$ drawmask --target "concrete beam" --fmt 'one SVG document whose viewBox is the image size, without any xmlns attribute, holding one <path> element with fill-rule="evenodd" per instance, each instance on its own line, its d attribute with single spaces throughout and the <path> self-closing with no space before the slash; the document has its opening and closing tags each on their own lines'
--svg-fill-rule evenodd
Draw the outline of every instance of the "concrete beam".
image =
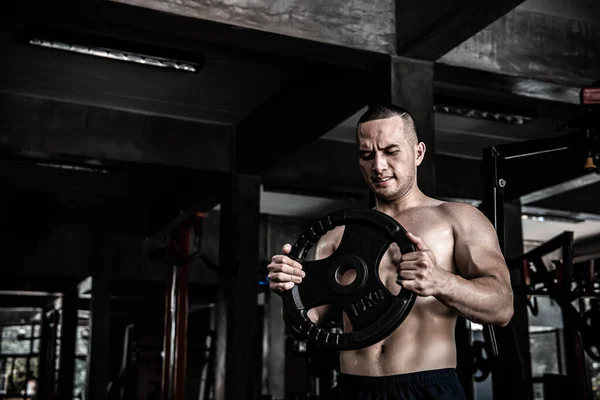
<svg viewBox="0 0 600 400">
<path fill-rule="evenodd" d="M 398 0 L 396 4 L 396 20 L 397 54 L 407 57 L 430 61 L 436 60 L 523 2 L 525 0 L 504 0 L 491 2 L 484 2 L 476 0 L 466 0 L 446 2 L 441 2 L 434 0 Z"/>
<path fill-rule="evenodd" d="M 310 2 L 299 0 L 278 1 L 274 2 L 266 0 L 247 2 L 242 1 L 234 2 L 223 0 L 192 0 L 183 2 L 174 0 L 112 0 L 114 1 L 174 14 L 233 25 L 243 28 L 254 29 L 320 42 L 383 53 L 392 53 L 395 47 L 394 0 L 357 1 L 333 0 L 325 2 Z"/>
<path fill-rule="evenodd" d="M 600 78 L 600 65 L 598 59 L 600 52 L 600 31 L 597 24 L 536 11 L 531 11 L 526 8 L 517 8 L 476 34 L 442 57 L 438 61 L 442 63 L 514 76 L 526 77 L 576 87 L 587 85 Z"/>
<path fill-rule="evenodd" d="M 372 90 L 371 78 L 368 72 L 336 68 L 318 68 L 305 74 L 302 78 L 294 81 L 258 108 L 236 128 L 234 169 L 240 173 L 262 174 L 272 168 L 279 160 L 288 159 L 292 152 L 306 151 L 310 144 L 364 107 Z M 273 153 L 271 148 L 273 142 L 287 149 Z"/>
<path fill-rule="evenodd" d="M 321 139 L 308 146 L 306 151 L 291 155 L 288 159 L 283 160 L 264 176 L 263 183 L 270 190 L 335 198 L 351 201 L 358 201 L 367 195 L 368 191 L 358 167 L 358 161 L 356 153 L 356 145 L 352 143 Z M 427 153 L 426 157 L 433 158 L 436 170 L 436 195 L 446 197 L 481 199 L 480 161 L 437 154 Z M 330 156 L 335 153 L 335 157 Z"/>
<path fill-rule="evenodd" d="M 578 263 L 585 262 L 592 260 L 600 259 L 600 235 L 596 234 L 596 235 L 586 237 L 582 239 L 575 241 L 573 245 L 574 259 L 574 263 Z"/>
<path fill-rule="evenodd" d="M 65 155 L 91 161 L 94 166 L 103 161 L 120 162 L 130 162 L 196 169 L 217 172 L 228 172 L 230 166 L 229 157 L 231 128 L 221 125 L 204 124 L 181 120 L 157 117 L 77 104 L 11 94 L 0 94 L 0 107 L 3 111 L 0 116 L 0 150 L 17 155 L 43 157 Z"/>
<path fill-rule="evenodd" d="M 530 107 L 538 109 L 538 115 L 556 118 L 568 118 L 580 113 L 579 102 L 579 94 L 580 88 L 553 83 L 525 77 L 508 75 L 499 70 L 493 71 L 486 71 L 472 67 L 455 66 L 439 62 L 434 64 L 435 90 L 436 94 L 453 95 L 458 93 L 462 96 L 476 101 L 481 100 L 508 104 L 521 107 Z"/>
<path fill-rule="evenodd" d="M 582 175 L 561 183 L 526 194 L 520 197 L 520 202 L 524 205 L 533 203 L 567 192 L 600 182 L 600 174 L 596 173 L 592 173 L 590 174 Z"/>
</svg>

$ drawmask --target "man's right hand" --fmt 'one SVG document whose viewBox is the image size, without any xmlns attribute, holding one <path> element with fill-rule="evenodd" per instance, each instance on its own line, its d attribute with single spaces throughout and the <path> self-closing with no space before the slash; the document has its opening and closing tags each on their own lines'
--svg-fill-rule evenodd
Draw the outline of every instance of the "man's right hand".
<svg viewBox="0 0 600 400">
<path fill-rule="evenodd" d="M 295 284 L 301 283 L 302 279 L 305 275 L 301 264 L 293 260 L 287 256 L 291 250 L 292 246 L 289 244 L 284 245 L 282 250 L 283 254 L 273 256 L 271 263 L 266 267 L 269 271 L 268 278 L 270 289 L 278 293 L 282 292 L 286 290 L 291 290 Z"/>
</svg>

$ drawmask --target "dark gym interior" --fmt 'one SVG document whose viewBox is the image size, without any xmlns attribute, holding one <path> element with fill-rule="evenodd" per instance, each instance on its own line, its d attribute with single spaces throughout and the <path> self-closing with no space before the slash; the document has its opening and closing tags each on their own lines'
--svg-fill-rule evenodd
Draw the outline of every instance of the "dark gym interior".
<svg viewBox="0 0 600 400">
<path fill-rule="evenodd" d="M 281 298 L 269 290 L 266 266 L 285 243 L 293 243 L 310 224 L 333 210 L 370 206 L 370 197 L 357 165 L 355 137 L 358 118 L 372 102 L 396 103 L 410 110 L 428 154 L 417 176 L 424 194 L 479 207 L 494 225 L 509 268 L 514 295 L 514 315 L 508 326 L 491 328 L 460 319 L 456 329 L 459 375 L 468 399 L 600 400 L 600 196 L 600 3 L 594 0 L 499 0 L 495 1 L 375 0 L 253 0 L 68 0 L 6 2 L 0 15 L 0 399 L 283 400 L 317 399 L 335 385 L 339 368 L 336 350 L 326 351 L 294 335 L 281 316 Z"/>
</svg>

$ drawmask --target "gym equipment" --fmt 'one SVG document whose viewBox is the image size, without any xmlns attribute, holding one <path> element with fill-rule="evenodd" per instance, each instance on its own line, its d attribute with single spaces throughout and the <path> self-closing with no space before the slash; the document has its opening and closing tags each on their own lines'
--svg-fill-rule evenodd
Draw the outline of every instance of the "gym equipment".
<svg viewBox="0 0 600 400">
<path fill-rule="evenodd" d="M 528 204 L 562 192 L 589 184 L 597 181 L 588 158 L 596 159 L 600 150 L 600 120 L 598 111 L 600 87 L 581 89 L 582 115 L 560 124 L 559 129 L 578 129 L 568 134 L 547 138 L 493 146 L 484 149 L 482 168 L 484 186 L 482 210 L 491 222 L 496 230 L 500 245 L 505 255 L 505 205 L 516 199 L 520 199 L 520 204 Z M 500 377 L 509 375 L 515 384 L 511 387 L 513 396 L 526 395 L 523 390 L 532 390 L 526 371 L 528 362 L 528 352 L 520 348 L 523 341 L 523 333 L 516 330 L 513 324 L 510 324 L 511 333 L 504 336 L 505 348 L 515 348 L 515 354 L 511 354 L 504 359 L 512 359 L 516 362 L 521 373 L 516 383 L 515 375 L 505 369 L 493 367 L 493 373 L 498 373 Z M 570 331 L 565 337 L 565 352 L 567 359 L 573 361 L 573 370 L 583 386 L 585 380 L 577 364 L 579 356 L 578 339 Z M 485 325 L 486 342 L 494 367 L 497 351 L 494 328 Z M 506 385 L 496 384 L 494 388 L 494 396 L 507 398 Z"/>
<path fill-rule="evenodd" d="M 472 373 L 475 381 L 480 382 L 485 381 L 489 375 L 491 371 L 491 361 L 487 353 L 485 344 L 482 340 L 477 340 L 472 343 L 473 364 L 473 368 Z"/>
<path fill-rule="evenodd" d="M 139 354 L 139 347 L 137 342 L 135 326 L 131 324 L 125 328 L 121 366 L 118 375 L 115 380 L 110 382 L 107 388 L 108 400 L 116 400 L 137 399 L 137 362 Z"/>
<path fill-rule="evenodd" d="M 282 293 L 286 322 L 293 328 L 297 335 L 323 346 L 343 350 L 363 348 L 376 343 L 391 334 L 403 321 L 411 310 L 417 295 L 410 291 L 402 289 L 397 296 L 392 295 L 380 280 L 378 267 L 383 256 L 390 245 L 395 242 L 403 254 L 416 251 L 415 245 L 407 238 L 405 229 L 394 219 L 384 213 L 370 209 L 348 209 L 331 213 L 320 220 L 299 237 L 292 247 L 289 257 L 301 263 L 306 274 L 301 284 L 295 285 L 293 289 Z M 332 304 L 340 307 L 346 314 L 352 326 L 352 332 L 339 333 L 325 330 L 323 326 L 318 326 L 309 319 L 308 310 L 324 304 Z M 346 226 L 339 246 L 333 254 L 325 259 L 313 261 L 304 261 L 308 251 L 313 247 L 324 234 L 338 226 Z M 351 269 L 356 271 L 356 278 L 348 285 L 344 286 L 339 283 L 338 278 Z"/>
<path fill-rule="evenodd" d="M 148 250 L 148 255 L 151 260 L 167 265 L 168 270 L 165 297 L 165 305 L 161 391 L 161 400 L 183 400 L 185 396 L 185 385 L 187 346 L 188 297 L 189 275 L 189 265 L 195 258 L 199 258 L 200 239 L 202 235 L 202 226 L 205 215 L 197 212 L 192 218 L 183 221 L 170 232 L 171 237 L 167 238 L 166 245 L 152 248 Z M 156 244 L 149 242 L 149 247 Z"/>
<path fill-rule="evenodd" d="M 577 310 L 572 303 L 578 296 L 572 289 L 577 287 L 572 284 L 572 266 L 568 256 L 562 262 L 554 261 L 555 269 L 550 271 L 542 260 L 543 256 L 550 253 L 559 248 L 571 248 L 573 236 L 571 232 L 565 232 L 525 254 L 508 261 L 510 268 L 514 270 L 521 270 L 523 275 L 521 281 L 527 283 L 514 289 L 517 294 L 538 295 L 546 295 L 552 298 L 561 308 L 566 322 L 575 328 L 581 337 L 584 349 L 590 358 L 596 361 L 600 361 L 600 336 L 593 330 L 595 318 L 585 318 L 594 315 L 593 308 L 586 314 Z"/>
<path fill-rule="evenodd" d="M 591 398 L 590 389 L 584 368 L 585 359 L 584 352 L 593 360 L 600 361 L 600 336 L 594 329 L 593 310 L 586 315 L 583 309 L 577 311 L 572 302 L 580 297 L 580 291 L 574 283 L 573 262 L 572 252 L 573 246 L 573 232 L 567 231 L 526 253 L 508 261 L 509 266 L 512 270 L 522 273 L 518 280 L 523 283 L 514 287 L 515 294 L 534 296 L 545 295 L 550 297 L 561 307 L 563 319 L 563 331 L 568 383 L 575 389 L 575 397 L 583 399 Z M 554 269 L 548 267 L 543 261 L 543 257 L 559 249 L 562 249 L 562 260 L 553 260 Z M 544 380 L 545 391 L 555 386 L 555 382 Z M 580 300 L 580 307 L 584 304 Z"/>
</svg>

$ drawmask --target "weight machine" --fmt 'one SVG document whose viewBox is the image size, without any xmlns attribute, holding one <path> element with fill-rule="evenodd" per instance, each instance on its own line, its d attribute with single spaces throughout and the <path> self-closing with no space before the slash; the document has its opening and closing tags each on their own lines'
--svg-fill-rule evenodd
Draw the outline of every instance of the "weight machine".
<svg viewBox="0 0 600 400">
<path fill-rule="evenodd" d="M 598 348 L 598 343 L 582 316 L 569 304 L 574 295 L 571 291 L 573 246 L 573 234 L 566 233 L 534 251 L 520 255 L 514 254 L 514 248 L 507 252 L 505 206 L 511 202 L 521 209 L 519 199 L 523 196 L 559 183 L 570 182 L 575 185 L 599 181 L 596 164 L 600 151 L 599 118 L 600 96 L 600 82 L 593 87 L 583 88 L 580 95 L 583 112 L 578 116 L 561 124 L 560 129 L 575 129 L 572 133 L 549 138 L 494 146 L 484 149 L 482 165 L 482 173 L 484 193 L 482 209 L 497 231 L 499 242 L 511 269 L 511 277 L 516 296 L 536 293 L 525 282 L 533 277 L 527 272 L 535 271 L 533 278 L 545 286 L 545 292 L 561 305 L 566 329 L 565 344 L 568 365 L 567 372 L 582 386 L 585 382 L 585 373 L 579 368 L 584 347 L 593 358 Z M 520 346 L 518 329 L 511 323 L 508 328 L 498 330 L 487 326 L 487 352 L 492 355 L 492 379 L 498 378 L 498 384 L 494 386 L 494 398 L 525 396 L 531 398 L 531 383 L 524 355 L 528 352 Z M 503 336 L 498 344 L 502 353 L 503 347 L 516 349 L 516 356 L 512 360 L 520 363 L 519 382 L 514 384 L 513 388 L 519 387 L 526 393 L 507 393 L 506 386 L 510 378 L 506 378 L 508 365 L 500 365 L 496 343 L 497 332 Z M 563 248 L 563 259 L 560 266 L 550 273 L 541 262 L 541 256 L 557 248 Z M 526 323 L 526 312 L 515 306 L 515 317 Z M 589 393 L 582 392 L 578 398 L 585 399 Z M 521 300 L 516 297 L 515 304 Z"/>
</svg>

